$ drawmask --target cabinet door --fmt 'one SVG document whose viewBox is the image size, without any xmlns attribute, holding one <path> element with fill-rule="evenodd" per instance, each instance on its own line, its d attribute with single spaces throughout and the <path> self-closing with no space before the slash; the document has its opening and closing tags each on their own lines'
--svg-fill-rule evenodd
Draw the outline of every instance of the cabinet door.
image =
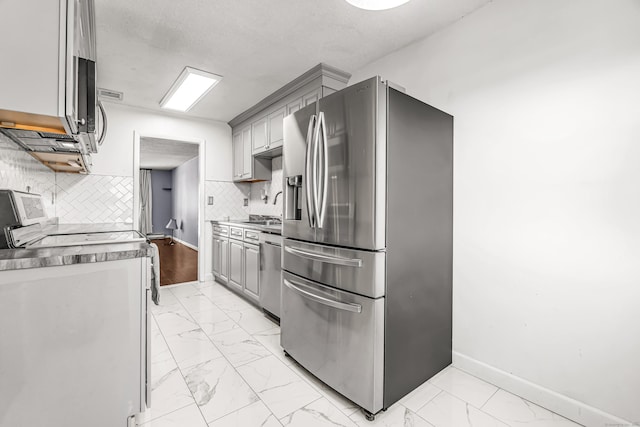
<svg viewBox="0 0 640 427">
<path fill-rule="evenodd" d="M 215 276 L 219 276 L 220 272 L 220 241 L 217 237 L 213 237 L 212 254 L 212 271 Z"/>
<path fill-rule="evenodd" d="M 321 88 L 317 88 L 303 96 L 302 101 L 302 106 L 306 106 L 317 101 L 321 98 Z"/>
<path fill-rule="evenodd" d="M 236 180 L 241 178 L 243 173 L 244 168 L 243 151 L 243 144 L 242 133 L 238 133 L 233 135 L 233 179 Z"/>
<path fill-rule="evenodd" d="M 229 279 L 228 283 L 230 287 L 239 292 L 242 292 L 243 288 L 243 267 L 242 263 L 243 253 L 243 246 L 242 242 L 231 240 L 229 242 Z"/>
<path fill-rule="evenodd" d="M 283 121 L 285 114 L 286 106 L 283 107 L 270 114 L 268 117 L 269 123 L 269 142 L 267 148 L 271 149 L 282 146 L 283 142 Z"/>
<path fill-rule="evenodd" d="M 255 154 L 263 152 L 268 148 L 268 118 L 264 117 L 252 123 L 251 127 L 252 129 L 252 136 L 253 140 L 252 145 L 252 152 Z"/>
<path fill-rule="evenodd" d="M 220 261 L 219 276 L 222 281 L 226 283 L 228 281 L 229 267 L 229 239 L 220 239 L 220 245 L 219 243 L 220 253 Z"/>
<path fill-rule="evenodd" d="M 299 110 L 302 106 L 302 102 L 303 102 L 302 98 L 298 98 L 293 101 L 287 104 L 286 107 L 286 115 L 292 114 L 293 113 Z"/>
<path fill-rule="evenodd" d="M 252 141 L 252 130 L 250 125 L 242 129 L 242 144 L 243 148 L 242 157 L 242 171 L 241 178 L 247 178 L 251 177 L 253 172 L 252 167 L 253 160 L 252 155 L 251 145 Z"/>
<path fill-rule="evenodd" d="M 259 246 L 244 243 L 244 274 L 245 280 L 244 285 L 244 293 L 255 300 L 259 299 Z"/>
</svg>

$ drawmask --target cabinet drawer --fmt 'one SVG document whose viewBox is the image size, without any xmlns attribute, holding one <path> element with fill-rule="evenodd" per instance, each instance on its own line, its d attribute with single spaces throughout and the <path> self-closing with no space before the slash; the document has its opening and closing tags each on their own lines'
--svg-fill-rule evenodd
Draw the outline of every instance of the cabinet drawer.
<svg viewBox="0 0 640 427">
<path fill-rule="evenodd" d="M 242 240 L 243 238 L 243 230 L 242 228 L 230 227 L 230 237 L 234 239 Z"/>
<path fill-rule="evenodd" d="M 244 240 L 251 243 L 258 243 L 260 234 L 259 232 L 253 230 L 249 230 L 245 229 L 244 232 Z"/>
<path fill-rule="evenodd" d="M 216 234 L 223 236 L 228 236 L 229 234 L 229 226 L 222 225 L 218 225 L 214 224 L 213 227 L 213 233 Z"/>
</svg>

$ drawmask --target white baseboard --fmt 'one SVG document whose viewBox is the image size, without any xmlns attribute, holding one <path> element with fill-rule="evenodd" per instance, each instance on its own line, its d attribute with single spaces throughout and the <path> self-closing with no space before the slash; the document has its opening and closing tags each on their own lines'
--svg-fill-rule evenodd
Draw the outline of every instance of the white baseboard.
<svg viewBox="0 0 640 427">
<path fill-rule="evenodd" d="M 191 244 L 178 238 L 173 237 L 175 238 L 173 240 L 182 244 L 196 251 L 198 251 L 198 247 Z"/>
<path fill-rule="evenodd" d="M 454 351 L 453 356 L 453 365 L 458 368 L 512 393 L 583 425 L 589 427 L 601 427 L 617 425 L 624 426 L 636 425 L 630 422 L 571 398 L 526 380 L 462 354 Z"/>
</svg>

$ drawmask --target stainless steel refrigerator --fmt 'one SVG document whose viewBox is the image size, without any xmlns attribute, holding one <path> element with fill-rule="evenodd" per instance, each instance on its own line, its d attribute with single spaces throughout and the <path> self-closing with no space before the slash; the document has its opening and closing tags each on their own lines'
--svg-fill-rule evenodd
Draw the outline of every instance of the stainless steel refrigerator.
<svg viewBox="0 0 640 427">
<path fill-rule="evenodd" d="M 370 419 L 451 363 L 452 322 L 452 179 L 453 117 L 389 86 L 375 77 L 336 92 L 284 118 L 283 175 L 285 193 L 283 228 L 283 272 L 281 330 L 281 343 L 285 351 L 311 373 L 361 407 Z"/>
</svg>

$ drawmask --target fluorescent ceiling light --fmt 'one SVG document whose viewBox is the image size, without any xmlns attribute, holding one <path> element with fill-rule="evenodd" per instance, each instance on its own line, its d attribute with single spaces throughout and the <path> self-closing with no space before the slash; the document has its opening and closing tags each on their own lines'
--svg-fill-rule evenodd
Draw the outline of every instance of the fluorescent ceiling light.
<svg viewBox="0 0 640 427">
<path fill-rule="evenodd" d="M 406 3 L 411 0 L 345 0 L 354 6 L 362 9 L 371 10 L 382 10 L 394 8 L 401 5 Z"/>
<path fill-rule="evenodd" d="M 215 85 L 221 81 L 222 76 L 209 73 L 186 66 L 180 75 L 160 102 L 161 108 L 176 110 L 185 112 L 189 110 L 212 89 Z"/>
</svg>

